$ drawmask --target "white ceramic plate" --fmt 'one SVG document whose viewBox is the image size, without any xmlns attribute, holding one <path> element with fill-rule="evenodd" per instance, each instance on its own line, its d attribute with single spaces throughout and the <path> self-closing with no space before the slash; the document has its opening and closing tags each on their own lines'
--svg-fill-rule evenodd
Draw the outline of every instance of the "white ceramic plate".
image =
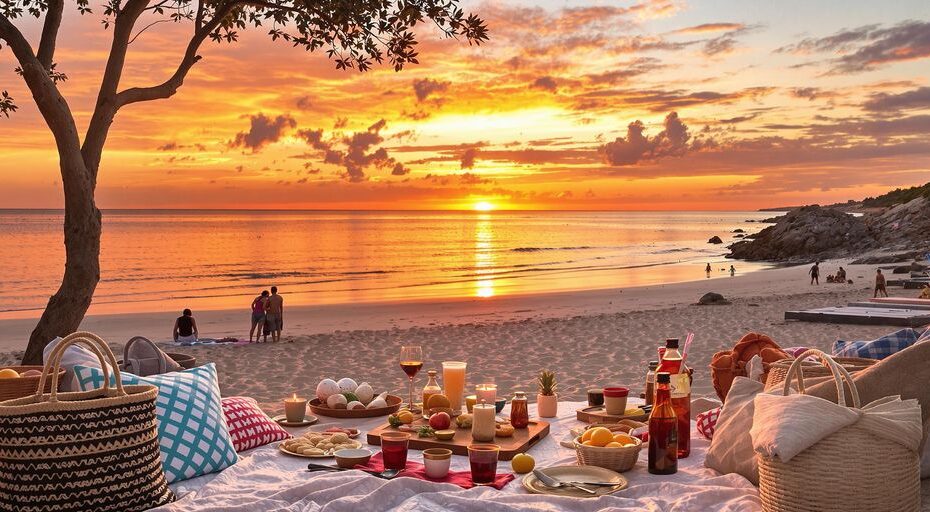
<svg viewBox="0 0 930 512">
<path fill-rule="evenodd" d="M 565 481 L 617 482 L 615 486 L 587 486 L 598 493 L 590 494 L 575 488 L 566 486 L 555 488 L 547 487 L 539 481 L 533 473 L 529 473 L 523 478 L 522 483 L 525 489 L 532 493 L 584 498 L 601 496 L 619 491 L 626 488 L 628 484 L 627 478 L 616 472 L 605 468 L 593 466 L 558 466 L 541 469 L 546 475 Z"/>
</svg>

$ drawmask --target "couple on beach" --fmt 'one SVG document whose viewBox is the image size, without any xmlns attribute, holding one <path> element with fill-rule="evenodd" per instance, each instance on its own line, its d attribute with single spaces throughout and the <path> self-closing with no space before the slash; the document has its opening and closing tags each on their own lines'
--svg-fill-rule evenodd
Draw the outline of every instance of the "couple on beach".
<svg viewBox="0 0 930 512">
<path fill-rule="evenodd" d="M 259 336 L 263 336 L 263 341 L 267 343 L 267 337 L 270 332 L 272 338 L 272 342 L 276 342 L 280 341 L 283 328 L 283 297 L 277 293 L 278 291 L 277 286 L 272 286 L 270 294 L 267 290 L 262 291 L 260 295 L 254 299 L 251 305 L 251 325 L 249 342 L 253 342 L 253 333 L 256 343 L 259 339 Z M 258 333 L 255 328 L 260 326 Z"/>
</svg>

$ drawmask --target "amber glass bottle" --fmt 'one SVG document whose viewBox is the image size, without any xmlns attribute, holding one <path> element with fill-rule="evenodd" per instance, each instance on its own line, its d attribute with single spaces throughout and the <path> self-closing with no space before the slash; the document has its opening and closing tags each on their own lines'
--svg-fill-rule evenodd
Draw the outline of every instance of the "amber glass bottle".
<svg viewBox="0 0 930 512">
<path fill-rule="evenodd" d="M 653 474 L 665 475 L 677 473 L 678 447 L 678 420 L 676 412 L 672 405 L 670 383 L 670 375 L 665 372 L 659 372 L 656 377 L 656 398 L 649 421 L 648 471 Z"/>
<path fill-rule="evenodd" d="M 679 339 L 670 337 L 666 342 L 666 348 L 663 354 L 657 372 L 666 372 L 670 373 L 671 403 L 678 417 L 678 458 L 682 459 L 688 457 L 690 453 L 690 433 L 691 419 L 690 408 L 691 394 L 690 390 L 691 384 L 691 378 L 689 370 L 683 363 L 683 357 L 679 350 Z"/>
</svg>

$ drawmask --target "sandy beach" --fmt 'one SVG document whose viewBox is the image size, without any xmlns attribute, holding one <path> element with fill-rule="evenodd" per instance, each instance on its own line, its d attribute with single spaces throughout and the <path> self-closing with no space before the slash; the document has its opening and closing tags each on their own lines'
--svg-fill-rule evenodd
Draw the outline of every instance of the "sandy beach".
<svg viewBox="0 0 930 512">
<path fill-rule="evenodd" d="M 407 382 L 397 363 L 401 344 L 422 344 L 427 368 L 439 369 L 442 360 L 468 361 L 468 383 L 495 380 L 504 394 L 518 389 L 533 390 L 535 372 L 548 367 L 558 374 L 561 397 L 574 400 L 582 399 L 587 388 L 619 383 L 637 389 L 659 343 L 667 336 L 683 336 L 691 330 L 697 335 L 688 361 L 696 370 L 695 395 L 713 394 L 707 366 L 713 353 L 730 346 L 749 330 L 767 333 L 783 346 L 808 346 L 828 348 L 835 339 L 870 339 L 897 328 L 884 326 L 856 326 L 783 321 L 784 310 L 843 304 L 871 296 L 871 278 L 876 266 L 850 266 L 840 261 L 822 264 L 824 274 L 843 264 L 855 285 L 808 285 L 807 266 L 770 269 L 732 277 L 719 271 L 710 279 L 678 284 L 597 291 L 425 302 L 415 301 L 392 303 L 290 308 L 286 310 L 285 343 L 178 347 L 165 344 L 172 351 L 196 355 L 198 362 L 215 362 L 219 369 L 223 394 L 253 396 L 270 412 L 280 412 L 280 399 L 294 392 L 310 394 L 321 377 L 349 377 L 372 384 L 377 389 L 404 394 Z M 117 348 L 132 335 L 144 335 L 160 342 L 168 339 L 174 312 L 88 317 L 83 327 L 103 336 Z M 209 311 L 196 314 L 203 336 L 247 338 L 247 311 Z M 20 355 L 33 320 L 0 321 L 0 364 L 12 364 Z M 707 291 L 719 292 L 734 303 L 726 306 L 693 305 Z"/>
</svg>

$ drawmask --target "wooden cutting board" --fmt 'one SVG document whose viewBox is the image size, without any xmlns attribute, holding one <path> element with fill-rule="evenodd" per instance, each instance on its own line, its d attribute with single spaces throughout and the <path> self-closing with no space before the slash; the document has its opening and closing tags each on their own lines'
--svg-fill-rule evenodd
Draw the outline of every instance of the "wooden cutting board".
<svg viewBox="0 0 930 512">
<path fill-rule="evenodd" d="M 526 429 L 516 429 L 512 437 L 495 437 L 493 443 L 500 446 L 499 460 L 508 461 L 518 454 L 526 451 L 549 434 L 550 427 L 549 423 L 539 420 L 532 420 Z M 433 438 L 419 438 L 415 432 L 411 433 L 409 448 L 419 450 L 430 448 L 447 448 L 457 455 L 468 456 L 467 447 L 472 444 L 491 444 L 473 441 L 470 428 L 458 428 L 452 440 L 444 441 Z M 367 442 L 371 445 L 380 445 L 382 432 L 399 431 L 388 424 L 386 424 L 367 432 Z M 423 420 L 418 420 L 413 423 L 414 427 L 425 424 Z"/>
<path fill-rule="evenodd" d="M 607 413 L 604 406 L 593 406 L 576 410 L 576 416 L 577 420 L 590 424 L 599 423 L 615 423 L 625 419 L 644 422 L 648 420 L 648 413 L 640 415 L 632 415 L 628 416 L 622 415 L 612 415 Z"/>
</svg>

